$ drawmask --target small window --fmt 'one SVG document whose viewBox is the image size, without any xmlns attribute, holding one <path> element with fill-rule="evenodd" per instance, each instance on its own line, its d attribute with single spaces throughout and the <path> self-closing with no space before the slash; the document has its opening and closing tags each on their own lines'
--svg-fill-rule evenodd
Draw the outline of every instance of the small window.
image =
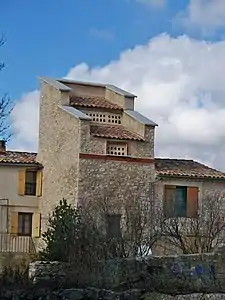
<svg viewBox="0 0 225 300">
<path fill-rule="evenodd" d="M 18 216 L 18 235 L 23 236 L 31 236 L 32 234 L 32 213 L 19 213 Z"/>
<path fill-rule="evenodd" d="M 127 150 L 127 145 L 123 143 L 113 143 L 109 142 L 107 148 L 107 154 L 111 155 L 122 156 L 126 156 L 128 155 Z"/>
<path fill-rule="evenodd" d="M 25 195 L 36 195 L 36 186 L 37 176 L 37 172 L 35 171 L 26 171 L 25 184 Z"/>
<path fill-rule="evenodd" d="M 198 189 L 197 187 L 175 186 L 165 186 L 164 205 L 164 211 L 166 216 L 169 217 L 197 217 L 198 215 Z"/>
<path fill-rule="evenodd" d="M 106 217 L 106 229 L 107 237 L 110 238 L 117 238 L 121 237 L 121 229 L 120 225 L 121 219 L 121 215 L 119 214 L 107 214 Z"/>
</svg>

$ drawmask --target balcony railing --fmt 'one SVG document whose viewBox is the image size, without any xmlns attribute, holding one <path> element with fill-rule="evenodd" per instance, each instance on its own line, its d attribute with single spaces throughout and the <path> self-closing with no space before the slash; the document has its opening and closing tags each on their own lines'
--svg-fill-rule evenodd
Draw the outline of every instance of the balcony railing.
<svg viewBox="0 0 225 300">
<path fill-rule="evenodd" d="M 28 253 L 32 254 L 36 253 L 36 249 L 34 241 L 32 238 L 33 237 L 23 236 L 17 236 L 5 233 L 0 233 L 0 253 L 2 252 L 21 253 Z"/>
</svg>

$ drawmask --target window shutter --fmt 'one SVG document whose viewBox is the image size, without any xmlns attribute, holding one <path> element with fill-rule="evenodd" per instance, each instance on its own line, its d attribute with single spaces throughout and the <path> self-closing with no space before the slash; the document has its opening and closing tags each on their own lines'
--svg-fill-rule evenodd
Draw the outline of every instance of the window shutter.
<svg viewBox="0 0 225 300">
<path fill-rule="evenodd" d="M 18 234 L 18 213 L 12 213 L 11 218 L 11 226 L 10 233 L 13 234 Z"/>
<path fill-rule="evenodd" d="M 32 223 L 32 237 L 38 238 L 39 236 L 40 238 L 40 234 L 41 218 L 41 214 L 39 213 L 35 213 L 33 214 Z"/>
<path fill-rule="evenodd" d="M 41 197 L 42 195 L 42 183 L 43 175 L 42 170 L 38 170 L 37 172 L 36 183 L 36 195 L 37 197 Z"/>
<path fill-rule="evenodd" d="M 175 209 L 174 205 L 176 189 L 176 186 L 170 185 L 165 185 L 164 196 L 164 212 L 167 217 L 172 216 L 174 212 L 172 211 Z"/>
<path fill-rule="evenodd" d="M 187 190 L 187 217 L 197 217 L 198 215 L 198 187 L 188 187 Z"/>
<path fill-rule="evenodd" d="M 19 175 L 18 184 L 18 194 L 22 196 L 25 195 L 25 181 L 26 173 L 26 169 L 22 170 L 19 170 L 19 174 L 18 177 Z"/>
</svg>

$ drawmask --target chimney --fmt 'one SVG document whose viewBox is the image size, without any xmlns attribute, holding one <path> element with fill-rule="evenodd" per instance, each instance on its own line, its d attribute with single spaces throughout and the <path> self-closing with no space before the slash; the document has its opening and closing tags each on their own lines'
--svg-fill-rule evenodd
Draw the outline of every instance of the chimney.
<svg viewBox="0 0 225 300">
<path fill-rule="evenodd" d="M 5 153 L 6 151 L 6 141 L 4 140 L 0 140 L 0 153 Z"/>
</svg>

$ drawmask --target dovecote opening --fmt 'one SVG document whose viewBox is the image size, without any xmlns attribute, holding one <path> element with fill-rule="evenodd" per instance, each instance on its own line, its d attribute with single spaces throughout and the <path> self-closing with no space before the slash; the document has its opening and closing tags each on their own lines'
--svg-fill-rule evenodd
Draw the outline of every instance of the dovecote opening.
<svg viewBox="0 0 225 300">
<path fill-rule="evenodd" d="M 123 156 L 127 156 L 128 152 L 127 149 L 127 147 L 128 149 L 127 144 L 124 143 L 108 142 L 107 147 L 107 154 L 110 155 Z"/>
<path fill-rule="evenodd" d="M 93 122 L 96 122 L 110 124 L 121 124 L 121 116 L 117 114 L 98 113 L 95 113 L 91 112 L 93 113 L 84 113 L 87 115 L 91 117 Z"/>
</svg>

